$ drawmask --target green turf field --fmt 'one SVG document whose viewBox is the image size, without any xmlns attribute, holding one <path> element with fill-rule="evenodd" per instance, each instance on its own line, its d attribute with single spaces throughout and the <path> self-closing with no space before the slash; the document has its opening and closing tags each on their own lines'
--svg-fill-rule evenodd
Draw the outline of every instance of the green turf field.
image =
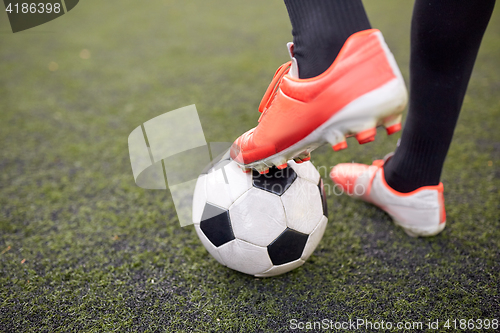
<svg viewBox="0 0 500 333">
<path fill-rule="evenodd" d="M 159 1 L 110 1 L 84 0 L 69 13 L 45 25 L 12 35 L 5 13 L 0 13 L 0 332 L 283 332 L 291 330 L 290 321 L 334 320 L 407 321 L 440 321 L 441 329 L 446 319 L 500 319 L 500 228 L 500 120 L 500 11 L 498 7 L 484 38 L 443 175 L 448 225 L 440 236 L 415 240 L 393 226 L 389 216 L 374 207 L 342 196 L 328 196 L 330 220 L 324 238 L 309 261 L 299 269 L 275 278 L 258 279 L 233 271 L 218 264 L 201 245 L 192 226 L 180 228 L 169 191 L 143 190 L 135 185 L 128 156 L 127 137 L 134 128 L 158 114 L 196 103 L 207 141 L 231 141 L 257 123 L 259 102 L 276 68 L 288 59 L 285 43 L 291 40 L 290 25 L 282 1 Z M 408 80 L 410 0 L 365 1 L 373 26 L 381 30 Z M 340 162 L 370 162 L 393 150 L 400 134 L 388 137 L 380 130 L 375 142 L 360 147 L 353 139 L 348 150 L 334 154 L 329 147 L 321 147 L 313 156 L 313 162 L 324 170 Z"/>
</svg>

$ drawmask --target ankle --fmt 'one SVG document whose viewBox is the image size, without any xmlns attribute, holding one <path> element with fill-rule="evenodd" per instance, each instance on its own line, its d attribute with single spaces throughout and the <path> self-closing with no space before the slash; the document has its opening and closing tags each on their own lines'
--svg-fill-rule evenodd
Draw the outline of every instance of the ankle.
<svg viewBox="0 0 500 333">
<path fill-rule="evenodd" d="M 427 175 L 417 172 L 410 173 L 406 172 L 398 172 L 398 169 L 395 163 L 387 163 L 383 166 L 385 182 L 388 186 L 394 190 L 401 193 L 407 193 L 412 192 L 422 187 L 427 186 L 435 186 L 439 184 L 439 179 L 435 180 Z"/>
</svg>

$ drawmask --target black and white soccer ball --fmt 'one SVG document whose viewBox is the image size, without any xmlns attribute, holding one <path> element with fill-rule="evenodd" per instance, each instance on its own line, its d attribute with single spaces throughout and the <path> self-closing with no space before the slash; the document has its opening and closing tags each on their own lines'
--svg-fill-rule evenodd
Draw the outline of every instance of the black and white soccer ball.
<svg viewBox="0 0 500 333">
<path fill-rule="evenodd" d="M 193 222 L 197 233 L 201 241 L 210 254 L 221 264 L 238 271 L 260 277 L 268 277 L 285 273 L 302 265 L 313 252 L 323 236 L 327 223 L 327 212 L 322 180 L 318 172 L 311 162 L 296 163 L 290 160 L 286 169 L 271 168 L 268 174 L 260 174 L 255 171 L 244 173 L 226 153 L 220 160 L 209 167 L 198 177 L 193 199 Z"/>
</svg>

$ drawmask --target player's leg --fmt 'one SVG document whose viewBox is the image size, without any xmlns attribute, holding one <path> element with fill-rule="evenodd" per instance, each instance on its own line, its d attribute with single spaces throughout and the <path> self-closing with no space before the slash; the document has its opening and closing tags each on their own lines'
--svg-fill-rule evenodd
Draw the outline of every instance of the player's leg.
<svg viewBox="0 0 500 333">
<path fill-rule="evenodd" d="M 279 68 L 263 98 L 259 107 L 261 115 L 257 126 L 240 136 L 231 146 L 231 158 L 248 172 L 251 167 L 264 174 L 271 166 L 286 167 L 287 161 L 293 158 L 298 162 L 308 160 L 310 152 L 328 141 L 336 151 L 347 147 L 345 136 L 355 136 L 359 143 L 363 144 L 374 140 L 377 126 L 385 126 L 389 135 L 401 129 L 401 114 L 407 102 L 406 89 L 399 69 L 380 32 L 371 28 L 360 0 L 285 0 L 292 24 L 295 44 L 289 49 L 292 60 Z"/>
<path fill-rule="evenodd" d="M 410 89 L 409 110 L 399 146 L 392 158 L 384 167 L 387 183 L 394 189 L 401 192 L 409 192 L 423 186 L 438 185 L 444 161 L 450 145 L 465 93 L 480 44 L 496 0 L 471 1 L 467 0 L 417 0 L 415 4 L 412 23 L 411 42 Z"/>
<path fill-rule="evenodd" d="M 370 24 L 361 0 L 284 0 L 292 26 L 292 31 L 294 47 L 294 56 L 297 60 L 300 71 L 298 76 L 302 79 L 311 78 L 319 75 L 330 67 L 347 39 L 354 33 L 372 28 Z"/>
<path fill-rule="evenodd" d="M 481 41 L 493 9 L 495 0 L 474 1 L 460 0 L 416 0 L 412 25 L 410 80 L 410 108 L 400 144 L 394 155 L 374 162 L 372 166 L 357 164 L 340 164 L 333 168 L 331 174 L 332 179 L 351 195 L 375 204 L 390 214 L 397 225 L 402 226 L 407 233 L 413 236 L 428 236 L 437 234 L 444 228 L 446 219 L 443 195 L 443 184 L 439 182 L 442 167 L 451 141 L 466 89 Z"/>
</svg>

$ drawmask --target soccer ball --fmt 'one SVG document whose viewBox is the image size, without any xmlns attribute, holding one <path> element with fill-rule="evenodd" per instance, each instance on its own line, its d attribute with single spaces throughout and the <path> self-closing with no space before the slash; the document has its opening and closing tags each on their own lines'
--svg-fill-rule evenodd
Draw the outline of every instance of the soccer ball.
<svg viewBox="0 0 500 333">
<path fill-rule="evenodd" d="M 227 153 L 216 162 L 206 168 L 197 181 L 193 199 L 193 222 L 198 236 L 209 253 L 221 264 L 238 271 L 260 277 L 275 276 L 289 271 L 302 265 L 313 252 L 323 236 L 327 222 L 327 211 L 322 179 L 311 162 L 296 163 L 290 160 L 286 169 L 280 170 L 274 167 L 266 174 L 260 174 L 255 171 L 244 173 Z"/>
</svg>

